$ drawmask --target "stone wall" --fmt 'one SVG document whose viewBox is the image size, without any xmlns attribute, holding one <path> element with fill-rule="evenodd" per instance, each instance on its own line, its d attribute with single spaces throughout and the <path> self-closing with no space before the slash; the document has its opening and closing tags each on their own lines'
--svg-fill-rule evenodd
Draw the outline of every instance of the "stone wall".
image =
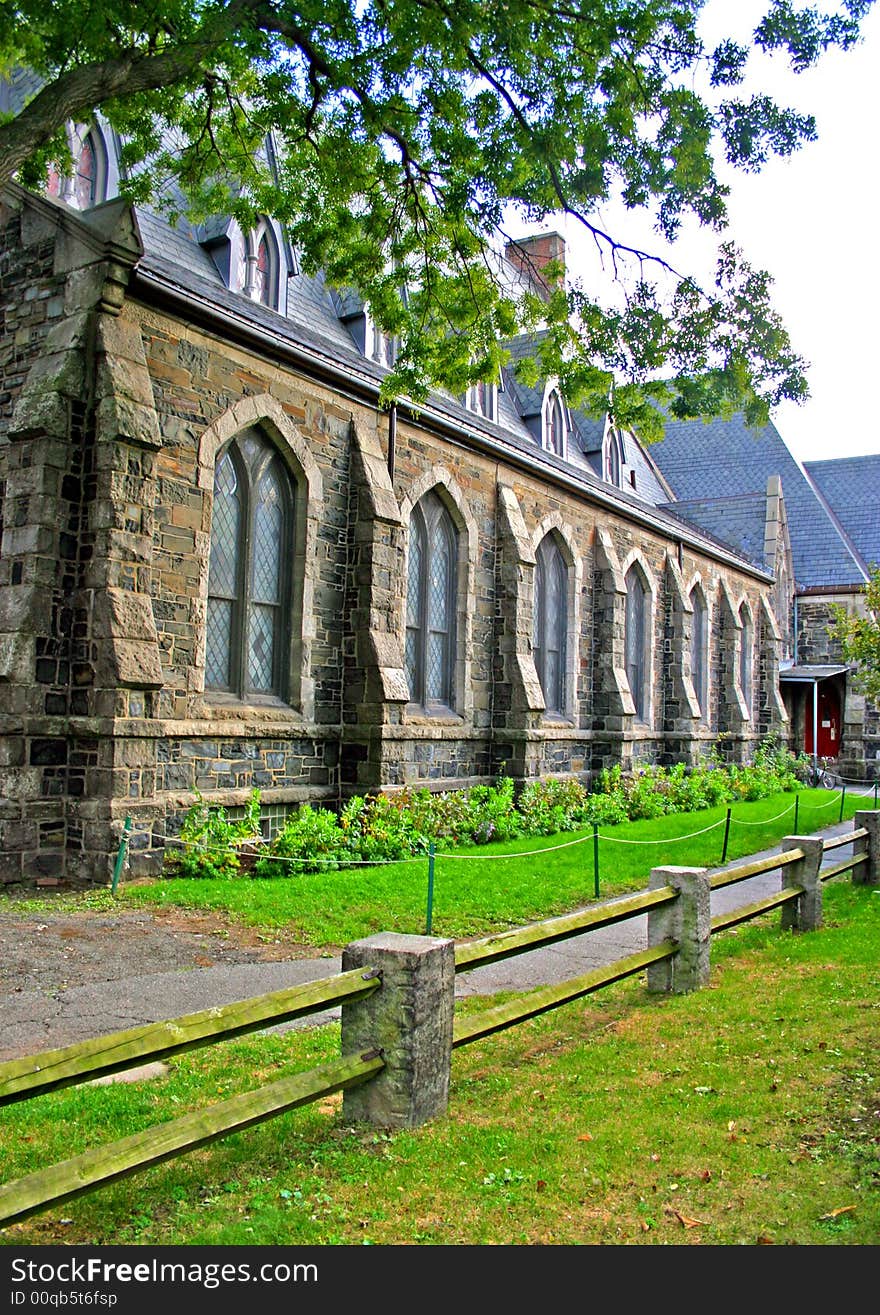
<svg viewBox="0 0 880 1315">
<path fill-rule="evenodd" d="M 418 786 L 449 790 L 491 780 L 502 771 L 522 782 L 553 774 L 584 779 L 612 763 L 695 761 L 722 738 L 730 754 L 741 758 L 780 713 L 770 697 L 779 641 L 769 625 L 756 626 L 754 704 L 745 709 L 735 692 L 739 639 L 735 612 L 744 600 L 759 619 L 769 581 L 665 532 L 636 514 L 618 514 L 548 470 L 547 477 L 450 427 L 379 409 L 375 394 L 335 390 L 299 366 L 231 341 L 220 318 L 180 318 L 127 289 L 140 249 L 123 205 L 101 208 L 100 231 L 49 203 L 23 201 L 2 215 L 10 233 L 0 270 L 5 306 L 0 354 L 4 375 L 0 477 L 4 482 L 0 583 L 2 880 L 108 881 L 125 820 L 132 820 L 131 872 L 155 871 L 197 791 L 209 801 L 240 808 L 257 787 L 267 808 L 341 802 L 353 793 Z M 205 640 L 214 476 L 216 457 L 237 433 L 255 428 L 269 440 L 289 472 L 295 504 L 289 558 L 289 676 L 283 698 L 241 699 L 205 690 Z M 403 659 L 409 522 L 414 505 L 430 491 L 445 503 L 457 535 L 453 708 L 439 717 L 411 706 Z M 532 654 L 535 554 L 544 537 L 552 534 L 567 566 L 565 708 L 548 716 Z M 648 584 L 648 712 L 638 721 L 624 670 L 625 573 L 636 562 Z M 709 604 L 709 709 L 702 717 L 690 681 L 690 591 L 699 581 Z"/>
</svg>

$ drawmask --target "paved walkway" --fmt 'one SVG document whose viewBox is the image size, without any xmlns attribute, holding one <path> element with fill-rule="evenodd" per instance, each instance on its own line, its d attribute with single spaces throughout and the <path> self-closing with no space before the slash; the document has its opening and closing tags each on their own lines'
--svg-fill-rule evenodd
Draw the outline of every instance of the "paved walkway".
<svg viewBox="0 0 880 1315">
<path fill-rule="evenodd" d="M 2 1000 L 2 1048 L 5 1055 L 26 1054 L 232 1002 L 331 975 L 342 970 L 339 958 L 313 958 L 152 974 L 62 989 L 50 996 L 36 992 L 17 993 Z M 456 998 L 522 990 L 565 981 L 647 947 L 647 914 L 607 927 L 600 928 L 561 942 L 456 976 Z M 780 890 L 781 868 L 777 868 L 712 892 L 711 916 L 746 905 Z M 331 1010 L 278 1028 L 303 1027 L 338 1017 L 338 1010 Z M 825 857 L 824 865 L 837 864 L 852 853 L 849 845 L 836 848 Z M 849 820 L 814 833 L 828 838 L 853 830 Z M 779 854 L 779 846 L 751 856 L 755 858 Z M 742 857 L 725 866 L 729 868 L 745 861 Z"/>
</svg>

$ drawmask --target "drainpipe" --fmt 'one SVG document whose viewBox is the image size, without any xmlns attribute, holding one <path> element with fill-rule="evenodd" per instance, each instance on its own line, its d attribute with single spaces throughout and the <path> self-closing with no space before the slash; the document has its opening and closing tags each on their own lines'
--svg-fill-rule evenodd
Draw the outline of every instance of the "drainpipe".
<svg viewBox="0 0 880 1315">
<path fill-rule="evenodd" d="M 396 402 L 391 404 L 389 412 L 388 427 L 388 443 L 387 462 L 389 477 L 393 483 L 395 468 L 396 444 L 397 409 Z"/>
<path fill-rule="evenodd" d="M 813 680 L 813 764 L 817 767 L 818 759 L 818 680 Z"/>
</svg>

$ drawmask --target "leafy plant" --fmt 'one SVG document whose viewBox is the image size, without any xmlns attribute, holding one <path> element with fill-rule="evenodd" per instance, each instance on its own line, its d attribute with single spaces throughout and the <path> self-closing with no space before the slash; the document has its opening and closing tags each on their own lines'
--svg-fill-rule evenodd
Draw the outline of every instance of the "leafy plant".
<svg viewBox="0 0 880 1315">
<path fill-rule="evenodd" d="M 173 875 L 197 878 L 235 877 L 240 868 L 240 851 L 246 843 L 258 840 L 260 836 L 260 791 L 254 788 L 241 818 L 230 819 L 225 807 L 207 804 L 202 794 L 196 790 L 196 802 L 190 807 L 181 826 L 180 839 L 184 848 L 166 853 L 165 863 Z"/>
<path fill-rule="evenodd" d="M 710 808 L 739 800 L 754 801 L 794 789 L 804 780 L 803 761 L 772 735 L 760 743 L 749 765 L 726 763 L 717 747 L 701 764 L 664 767 L 648 764 L 626 773 L 618 764 L 601 772 L 591 790 L 579 779 L 546 777 L 527 783 L 517 796 L 514 780 L 504 775 L 493 784 L 436 793 L 424 787 L 383 794 L 352 797 L 338 812 L 304 803 L 254 863 L 254 875 L 263 878 L 288 877 L 331 870 L 351 864 L 392 862 L 427 852 L 430 842 L 447 842 L 453 846 L 490 844 L 528 836 L 550 836 L 598 825 L 611 825 Z M 259 791 L 254 792 L 243 819 L 230 820 L 222 807 L 209 807 L 200 794 L 187 815 L 181 834 L 186 849 L 167 860 L 173 875 L 230 877 L 239 874 L 241 844 L 259 835 Z"/>
</svg>

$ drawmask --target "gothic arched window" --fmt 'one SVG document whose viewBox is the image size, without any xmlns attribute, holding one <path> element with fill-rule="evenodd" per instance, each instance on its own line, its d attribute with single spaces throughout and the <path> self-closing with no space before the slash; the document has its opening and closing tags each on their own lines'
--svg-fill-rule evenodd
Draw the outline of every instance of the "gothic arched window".
<svg viewBox="0 0 880 1315">
<path fill-rule="evenodd" d="M 566 442 L 567 426 L 565 410 L 561 395 L 557 389 L 553 389 L 548 395 L 544 405 L 543 420 L 543 432 L 544 448 L 563 458 L 566 454 Z"/>
<path fill-rule="evenodd" d="M 88 129 L 68 123 L 66 132 L 72 167 L 70 173 L 63 173 L 54 165 L 50 166 L 47 181 L 47 193 L 79 210 L 84 210 L 106 200 L 107 161 L 102 139 L 95 128 Z"/>
<path fill-rule="evenodd" d="M 641 569 L 634 563 L 626 573 L 625 652 L 625 666 L 628 683 L 635 707 L 636 718 L 642 722 L 647 722 L 649 709 L 648 686 L 648 620 L 650 613 L 649 592 Z"/>
<path fill-rule="evenodd" d="M 622 446 L 620 436 L 616 430 L 610 429 L 606 435 L 604 446 L 603 474 L 605 481 L 620 488 L 623 461 L 622 454 Z"/>
<path fill-rule="evenodd" d="M 739 674 L 740 690 L 747 706 L 751 709 L 752 687 L 752 671 L 754 648 L 754 631 L 750 611 L 744 602 L 740 608 L 741 636 Z"/>
<path fill-rule="evenodd" d="M 483 381 L 478 381 L 469 387 L 465 401 L 468 410 L 493 421 L 497 419 L 497 384 Z"/>
<path fill-rule="evenodd" d="M 533 627 L 533 655 L 545 702 L 546 712 L 561 713 L 565 711 L 565 668 L 567 621 L 567 588 L 568 572 L 563 555 L 553 535 L 548 534 L 540 544 L 536 554 Z"/>
<path fill-rule="evenodd" d="M 701 588 L 695 585 L 690 596 L 693 611 L 692 616 L 690 654 L 691 675 L 692 683 L 702 718 L 706 720 L 708 708 L 708 609 Z"/>
<path fill-rule="evenodd" d="M 426 710 L 452 708 L 454 700 L 453 687 L 457 558 L 457 533 L 449 512 L 436 493 L 429 492 L 414 507 L 410 521 L 408 563 L 405 661 L 411 701 Z"/>
<path fill-rule="evenodd" d="M 205 688 L 246 695 L 286 695 L 289 578 L 293 525 L 293 496 L 290 477 L 275 448 L 254 428 L 239 433 L 218 455 L 215 470 L 208 593 Z"/>
<path fill-rule="evenodd" d="M 275 236 L 268 222 L 264 219 L 247 239 L 243 291 L 254 300 L 272 308 L 278 308 L 279 266 L 278 250 Z"/>
</svg>

